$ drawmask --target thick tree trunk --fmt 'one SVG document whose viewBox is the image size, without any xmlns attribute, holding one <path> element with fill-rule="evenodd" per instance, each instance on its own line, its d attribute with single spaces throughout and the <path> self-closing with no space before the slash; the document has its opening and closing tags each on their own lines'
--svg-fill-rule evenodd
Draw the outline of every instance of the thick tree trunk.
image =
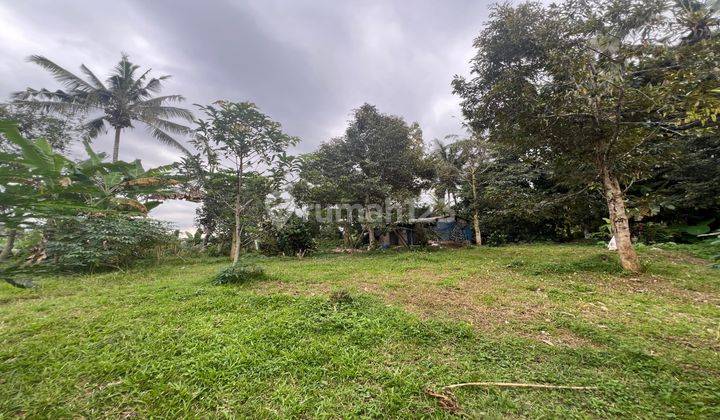
<svg viewBox="0 0 720 420">
<path fill-rule="evenodd" d="M 624 202 L 624 195 L 617 178 L 610 171 L 606 164 L 602 164 L 602 169 L 603 185 L 611 222 L 612 232 L 615 238 L 622 267 L 628 271 L 637 272 L 641 271 L 641 267 L 638 257 L 631 240 L 631 235 L 629 223 Z"/>
<path fill-rule="evenodd" d="M 121 128 L 117 127 L 115 129 L 115 133 L 113 149 L 113 154 L 112 161 L 113 163 L 118 161 L 120 140 Z"/>
<path fill-rule="evenodd" d="M 17 234 L 17 229 L 9 229 L 7 232 L 7 239 L 5 245 L 0 253 L 0 261 L 4 261 L 8 259 L 12 254 L 12 252 Z"/>
<path fill-rule="evenodd" d="M 241 248 L 240 244 L 241 238 L 241 227 L 242 197 L 241 197 L 243 182 L 242 178 L 243 166 L 242 159 L 240 162 L 237 177 L 237 187 L 235 204 L 234 209 L 234 217 L 235 225 L 233 237 L 234 243 L 231 253 L 233 264 L 237 263 L 239 261 Z"/>
</svg>

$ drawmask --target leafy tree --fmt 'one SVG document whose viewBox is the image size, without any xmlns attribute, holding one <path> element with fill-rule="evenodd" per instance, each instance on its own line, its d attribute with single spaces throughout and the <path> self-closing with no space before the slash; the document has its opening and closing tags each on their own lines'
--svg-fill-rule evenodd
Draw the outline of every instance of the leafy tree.
<svg viewBox="0 0 720 420">
<path fill-rule="evenodd" d="M 46 140 L 54 150 L 62 152 L 72 143 L 80 141 L 83 136 L 82 124 L 80 120 L 81 116 L 73 114 L 54 115 L 50 113 L 17 106 L 13 104 L 0 104 L 0 120 L 17 121 L 19 133 L 24 137 L 32 139 L 37 138 L 42 138 Z M 0 145 L 0 150 L 8 151 L 16 147 L 12 143 L 3 141 Z"/>
<path fill-rule="evenodd" d="M 463 110 L 475 131 L 488 132 L 490 140 L 513 147 L 522 157 L 553 165 L 567 186 L 597 183 L 602 186 L 623 267 L 633 272 L 641 268 L 633 247 L 623 185 L 650 176 L 654 163 L 651 158 L 673 137 L 682 131 L 712 125 L 720 109 L 710 89 L 716 86 L 717 53 L 704 57 L 701 52 L 717 49 L 717 40 L 709 36 L 717 20 L 697 19 L 687 13 L 689 2 L 681 1 L 673 5 L 665 1 L 615 0 L 591 1 L 579 0 L 545 8 L 532 2 L 515 7 L 504 5 L 496 7 L 487 26 L 474 43 L 479 51 L 472 64 L 472 80 L 457 78 L 454 82 L 455 91 L 463 98 Z M 674 20 L 673 16 L 688 16 L 694 23 L 687 33 L 688 22 Z M 697 78 L 697 69 L 706 70 L 707 78 Z"/>
<path fill-rule="evenodd" d="M 322 216 L 342 229 L 344 247 L 349 248 L 353 247 L 352 234 L 352 216 L 349 212 L 343 213 L 340 205 L 357 203 L 362 202 L 363 198 L 360 191 L 353 187 L 358 179 L 358 174 L 348 169 L 353 166 L 343 138 L 337 138 L 321 144 L 317 151 L 300 157 L 299 162 L 299 179 L 292 185 L 292 195 L 297 204 L 305 207 L 312 212 L 326 212 Z M 310 206 L 319 206 L 314 209 Z"/>
<path fill-rule="evenodd" d="M 372 209 L 382 212 L 387 200 L 402 204 L 407 199 L 417 197 L 432 175 L 432 166 L 425 160 L 421 131 L 416 123 L 409 127 L 402 118 L 380 113 L 373 105 L 365 104 L 356 110 L 344 136 L 323 144 L 318 152 L 305 158 L 301 179 L 302 183 L 294 189 L 301 201 L 321 203 L 344 203 L 364 205 L 363 217 L 364 227 L 369 236 L 370 247 L 375 247 L 374 225 L 379 222 L 373 218 Z M 349 232 L 347 221 L 343 232 Z"/>
<path fill-rule="evenodd" d="M 469 191 L 468 197 L 475 236 L 476 245 L 482 245 L 481 217 L 482 199 L 484 187 L 483 176 L 492 166 L 491 156 L 485 139 L 478 135 L 474 135 L 468 138 L 457 141 L 456 146 L 459 150 L 459 173 L 462 184 Z"/>
<path fill-rule="evenodd" d="M 263 207 L 266 196 L 247 194 L 247 174 L 252 173 L 258 175 L 269 174 L 268 180 L 272 180 L 273 185 L 280 185 L 284 178 L 285 173 L 293 164 L 293 158 L 285 153 L 287 148 L 297 143 L 298 139 L 284 133 L 280 124 L 274 121 L 260 111 L 255 104 L 248 102 L 236 102 L 219 101 L 212 105 L 200 107 L 207 119 L 198 121 L 198 144 L 215 146 L 213 154 L 224 157 L 231 167 L 234 178 L 234 200 L 233 211 L 234 217 L 233 244 L 230 255 L 235 264 L 239 259 L 244 225 L 243 215 L 251 205 Z M 212 162 L 219 162 L 216 156 Z"/>
<path fill-rule="evenodd" d="M 169 243 L 173 239 L 168 223 L 145 217 L 113 214 L 95 214 L 72 217 L 62 217 L 50 219 L 43 228 L 42 257 L 56 269 L 67 271 L 94 271 L 128 266 L 140 259 L 147 257 L 159 246 Z"/>
<path fill-rule="evenodd" d="M 106 81 L 102 82 L 93 72 L 84 65 L 80 67 L 88 80 L 83 79 L 43 56 L 33 55 L 28 60 L 49 71 L 67 89 L 52 91 L 44 88 L 39 90 L 30 88 L 14 95 L 15 104 L 32 109 L 62 113 L 73 113 L 96 114 L 84 125 L 89 137 L 93 138 L 106 129 L 106 123 L 115 129 L 112 161 L 116 162 L 118 158 L 121 132 L 127 128 L 132 128 L 134 122 L 143 123 L 157 140 L 185 152 L 185 148 L 170 134 L 187 134 L 191 130 L 184 125 L 171 121 L 176 118 L 191 122 L 193 118 L 191 111 L 170 104 L 183 101 L 183 97 L 179 95 L 153 96 L 161 90 L 163 82 L 171 76 L 149 77 L 150 70 L 138 74 L 139 66 L 132 63 L 127 55 L 123 55 L 120 61 Z"/>
</svg>

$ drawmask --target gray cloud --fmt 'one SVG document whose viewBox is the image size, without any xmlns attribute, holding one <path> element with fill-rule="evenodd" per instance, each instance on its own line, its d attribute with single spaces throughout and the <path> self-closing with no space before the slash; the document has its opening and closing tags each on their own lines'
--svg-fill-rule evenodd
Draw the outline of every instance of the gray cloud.
<svg viewBox="0 0 720 420">
<path fill-rule="evenodd" d="M 0 2 L 0 47 L 4 59 L 0 63 L 0 96 L 28 87 L 56 87 L 48 74 L 23 60 L 29 54 L 42 54 L 75 71 L 82 62 L 99 74 L 106 74 L 117 61 L 121 51 L 129 53 L 133 61 L 160 74 L 172 74 L 164 92 L 184 94 L 191 103 L 208 103 L 217 99 L 250 100 L 285 126 L 286 131 L 303 139 L 294 152 L 308 152 L 328 138 L 342 134 L 352 109 L 368 101 L 383 110 L 420 123 L 427 140 L 462 131 L 458 101 L 451 93 L 450 82 L 453 74 L 465 74 L 473 52 L 472 41 L 488 14 L 488 2 L 467 0 L 443 1 L 323 1 L 319 0 L 217 1 L 172 0 L 80 1 L 29 0 Z M 141 158 L 147 167 L 172 162 L 179 154 L 155 143 L 142 128 L 124 134 L 120 157 L 126 160 Z M 172 219 L 183 229 L 192 225 L 193 207 L 170 202 L 152 212 L 157 218 Z M 95 148 L 109 152 L 111 141 L 109 134 L 95 141 Z"/>
</svg>

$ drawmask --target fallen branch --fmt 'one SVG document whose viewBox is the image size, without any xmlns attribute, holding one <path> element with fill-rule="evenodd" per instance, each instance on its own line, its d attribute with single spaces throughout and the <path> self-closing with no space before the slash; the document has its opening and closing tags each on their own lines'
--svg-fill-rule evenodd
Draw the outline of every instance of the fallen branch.
<svg viewBox="0 0 720 420">
<path fill-rule="evenodd" d="M 456 414 L 461 411 L 460 405 L 451 390 L 458 388 L 474 386 L 481 387 L 495 387 L 518 388 L 548 389 L 571 390 L 595 390 L 599 388 L 592 386 L 574 386 L 556 385 L 542 384 L 520 383 L 492 382 L 470 382 L 468 383 L 461 383 L 448 385 L 443 387 L 440 392 L 435 392 L 429 389 L 425 390 L 426 395 L 430 396 L 438 400 L 440 407 L 448 412 Z"/>
<path fill-rule="evenodd" d="M 452 394 L 441 393 L 437 393 L 428 389 L 424 391 L 427 395 L 437 399 L 441 408 L 451 413 L 457 413 L 461 410 L 455 398 Z"/>
<path fill-rule="evenodd" d="M 445 391 L 457 388 L 470 386 L 489 387 L 502 387 L 525 388 L 556 389 L 579 390 L 594 390 L 599 388 L 592 386 L 569 386 L 557 385 L 541 384 L 519 383 L 491 382 L 472 382 L 468 383 L 463 383 L 448 385 L 442 388 Z"/>
</svg>

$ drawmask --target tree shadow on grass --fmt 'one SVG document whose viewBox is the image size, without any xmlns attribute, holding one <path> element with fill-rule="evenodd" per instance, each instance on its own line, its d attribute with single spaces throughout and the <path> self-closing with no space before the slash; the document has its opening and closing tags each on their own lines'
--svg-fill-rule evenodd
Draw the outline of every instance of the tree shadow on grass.
<svg viewBox="0 0 720 420">
<path fill-rule="evenodd" d="M 576 273 L 580 272 L 616 275 L 625 273 L 616 255 L 597 254 L 584 258 L 576 260 L 554 261 L 534 261 L 530 262 L 522 260 L 515 260 L 506 266 L 511 269 L 527 275 L 568 274 Z"/>
</svg>

